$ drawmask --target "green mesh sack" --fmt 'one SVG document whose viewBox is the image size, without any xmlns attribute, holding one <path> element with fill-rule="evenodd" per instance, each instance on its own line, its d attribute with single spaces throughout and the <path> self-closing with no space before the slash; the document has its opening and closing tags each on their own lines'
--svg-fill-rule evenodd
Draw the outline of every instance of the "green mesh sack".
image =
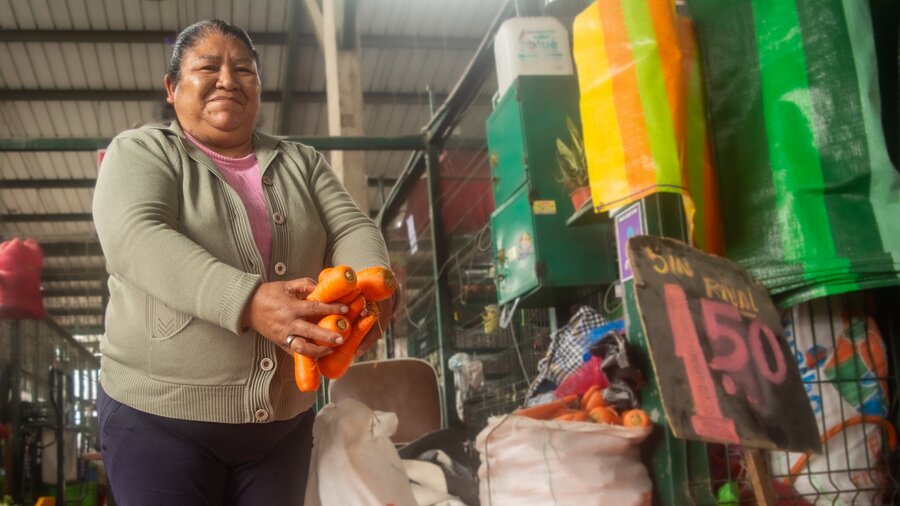
<svg viewBox="0 0 900 506">
<path fill-rule="evenodd" d="M 883 127 L 872 19 L 867 1 L 850 0 L 689 0 L 688 5 L 695 22 L 706 75 L 708 103 L 722 208 L 726 255 L 742 265 L 767 287 L 782 307 L 830 294 L 900 284 L 900 177 L 890 161 Z"/>
</svg>

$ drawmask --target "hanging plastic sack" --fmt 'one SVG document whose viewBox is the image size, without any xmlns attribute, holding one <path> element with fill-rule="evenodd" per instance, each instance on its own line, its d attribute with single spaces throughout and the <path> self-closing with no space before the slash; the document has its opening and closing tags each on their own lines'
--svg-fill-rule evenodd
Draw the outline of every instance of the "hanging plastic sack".
<svg viewBox="0 0 900 506">
<path fill-rule="evenodd" d="M 698 247 L 712 253 L 722 253 L 721 226 L 718 210 L 718 199 L 704 105 L 700 65 L 696 54 L 693 30 L 688 20 L 676 15 L 672 0 L 598 0 L 576 17 L 573 28 L 575 61 L 578 69 L 581 117 L 593 201 L 597 212 L 614 210 L 656 192 L 669 192 L 683 195 L 693 238 Z"/>
<path fill-rule="evenodd" d="M 701 59 L 697 51 L 696 35 L 692 21 L 684 16 L 676 16 L 683 56 L 682 62 L 683 68 L 682 72 L 686 106 L 685 131 L 682 152 L 682 168 L 686 180 L 690 198 L 685 198 L 685 208 L 691 215 L 687 218 L 692 230 L 690 235 L 695 246 L 710 254 L 724 255 L 724 233 L 722 225 L 718 184 L 713 159 L 712 143 L 707 120 L 706 100 Z"/>
<path fill-rule="evenodd" d="M 606 504 L 618 506 L 647 506 L 651 505 L 652 483 L 640 458 L 639 444 L 650 434 L 651 428 L 630 428 L 600 423 L 547 421 L 512 415 L 490 418 L 488 426 L 478 434 L 475 444 L 481 458 L 479 470 L 479 493 L 481 506 Z"/>
<path fill-rule="evenodd" d="M 727 256 L 738 262 L 768 288 L 782 308 L 819 297 L 900 283 L 900 177 L 889 159 L 882 123 L 878 77 L 869 2 L 837 0 L 687 0 L 696 27 L 703 64 L 720 190 Z"/>
<path fill-rule="evenodd" d="M 544 381 L 548 381 L 557 386 L 583 366 L 583 355 L 587 352 L 588 335 L 591 329 L 602 325 L 607 322 L 604 317 L 594 309 L 588 306 L 581 306 L 563 327 L 550 334 L 551 341 L 546 354 L 537 364 L 538 373 L 530 386 L 527 398 L 532 397 Z"/>
<path fill-rule="evenodd" d="M 455 402 L 458 417 L 462 421 L 466 420 L 464 411 L 465 401 L 470 397 L 472 393 L 476 392 L 482 388 L 484 381 L 484 369 L 482 361 L 476 359 L 472 359 L 467 353 L 456 353 L 449 358 L 448 363 L 448 367 L 453 373 L 456 396 Z"/>
<path fill-rule="evenodd" d="M 874 321 L 862 311 L 860 302 L 844 304 L 850 297 L 843 296 L 818 299 L 792 307 L 783 318 L 787 342 L 795 354 L 824 445 L 824 451 L 821 455 L 778 452 L 770 452 L 769 460 L 772 475 L 792 485 L 797 493 L 822 505 L 878 504 L 888 480 L 884 470 L 885 441 L 892 447 L 895 443 L 894 429 L 886 419 L 888 412 L 888 365 L 885 343 Z"/>
<path fill-rule="evenodd" d="M 326 405 L 317 415 L 314 427 L 314 442 L 305 501 L 308 506 L 382 505 L 413 506 L 417 504 L 408 478 L 398 453 L 389 437 L 396 432 L 398 421 L 394 413 L 375 412 L 360 402 L 352 399 L 347 399 L 336 403 Z"/>
<path fill-rule="evenodd" d="M 37 242 L 32 239 L 21 240 L 16 238 L 0 243 L 0 319 L 42 319 L 46 316 L 40 287 L 41 283 L 41 271 L 43 267 L 43 253 Z"/>
<path fill-rule="evenodd" d="M 574 24 L 574 53 L 579 79 L 582 119 L 593 201 L 599 212 L 627 204 L 656 191 L 683 192 L 686 186 L 682 176 L 677 133 L 685 101 L 683 97 L 681 51 L 674 22 L 673 6 L 669 0 L 598 0 L 576 17 Z"/>
</svg>

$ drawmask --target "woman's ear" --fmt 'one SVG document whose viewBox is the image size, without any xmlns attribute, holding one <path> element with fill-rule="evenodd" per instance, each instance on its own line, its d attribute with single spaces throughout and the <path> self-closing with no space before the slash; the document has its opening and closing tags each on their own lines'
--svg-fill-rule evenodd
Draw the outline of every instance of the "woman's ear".
<svg viewBox="0 0 900 506">
<path fill-rule="evenodd" d="M 176 84 L 171 81 L 167 73 L 164 77 L 164 85 L 166 90 L 167 96 L 166 100 L 169 105 L 174 105 L 174 95 Z"/>
</svg>

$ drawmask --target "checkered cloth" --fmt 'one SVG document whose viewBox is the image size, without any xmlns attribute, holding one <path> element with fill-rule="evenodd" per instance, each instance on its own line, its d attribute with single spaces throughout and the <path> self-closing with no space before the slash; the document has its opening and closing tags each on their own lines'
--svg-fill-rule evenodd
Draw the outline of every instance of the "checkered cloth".
<svg viewBox="0 0 900 506">
<path fill-rule="evenodd" d="M 558 385 L 581 366 L 584 361 L 583 357 L 587 350 L 589 331 L 608 322 L 599 312 L 588 306 L 581 306 L 570 319 L 567 324 L 551 334 L 551 342 L 545 357 L 538 362 L 538 374 L 529 387 L 528 398 L 532 396 L 545 379 Z"/>
</svg>

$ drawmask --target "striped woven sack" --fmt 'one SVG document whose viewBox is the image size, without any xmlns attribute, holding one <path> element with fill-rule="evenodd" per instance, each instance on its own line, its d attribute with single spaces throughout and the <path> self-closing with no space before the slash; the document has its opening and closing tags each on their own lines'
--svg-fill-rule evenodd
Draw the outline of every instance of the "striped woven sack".
<svg viewBox="0 0 900 506">
<path fill-rule="evenodd" d="M 706 117 L 699 60 L 696 56 L 693 28 L 686 19 L 676 14 L 671 0 L 598 0 L 577 16 L 573 26 L 573 52 L 578 71 L 581 115 L 592 197 L 597 212 L 612 211 L 656 192 L 683 194 L 696 245 L 708 252 L 722 253 L 722 245 L 717 196 Z"/>
<path fill-rule="evenodd" d="M 823 296 L 900 283 L 900 177 L 889 159 L 882 121 L 872 19 L 868 2 L 852 0 L 689 0 L 688 4 L 696 26 L 705 75 L 716 166 L 719 183 L 726 253 L 765 284 L 782 308 Z"/>
</svg>

